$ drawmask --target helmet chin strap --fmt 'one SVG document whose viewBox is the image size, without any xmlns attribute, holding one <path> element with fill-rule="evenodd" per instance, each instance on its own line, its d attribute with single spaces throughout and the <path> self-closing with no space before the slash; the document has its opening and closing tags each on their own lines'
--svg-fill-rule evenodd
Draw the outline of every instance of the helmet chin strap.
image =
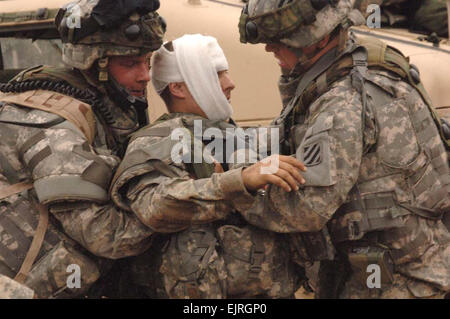
<svg viewBox="0 0 450 319">
<path fill-rule="evenodd" d="M 124 109 L 132 109 L 136 111 L 139 126 L 144 126 L 148 124 L 147 115 L 147 110 L 148 104 L 145 95 L 142 97 L 137 97 L 132 95 L 129 90 L 122 86 L 110 75 L 108 82 L 105 83 L 105 88 L 110 94 L 110 98 L 120 107 Z"/>
<path fill-rule="evenodd" d="M 307 54 L 300 48 L 291 48 L 293 47 L 289 48 L 293 51 L 298 58 L 298 61 L 290 73 L 302 74 L 303 73 L 308 69 L 310 64 L 312 60 L 317 54 L 321 49 L 314 50 L 311 54 Z"/>
<path fill-rule="evenodd" d="M 332 43 L 334 38 L 330 37 L 326 43 L 318 46 L 308 54 L 304 52 L 304 49 L 300 48 L 290 48 L 293 53 L 299 58 L 297 63 L 291 72 L 291 74 L 295 73 L 296 74 L 301 74 L 307 71 L 312 65 L 312 60 L 319 54 L 323 51 L 327 51 L 331 49 L 336 44 Z M 342 31 L 339 31 L 337 44 L 339 52 L 343 51 L 345 47 L 345 44 L 347 40 L 347 34 L 346 30 Z"/>
</svg>

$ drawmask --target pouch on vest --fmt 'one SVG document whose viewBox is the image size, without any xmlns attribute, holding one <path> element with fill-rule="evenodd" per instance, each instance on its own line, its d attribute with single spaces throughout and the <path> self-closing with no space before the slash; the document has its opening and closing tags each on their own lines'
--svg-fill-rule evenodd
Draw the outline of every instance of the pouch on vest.
<svg viewBox="0 0 450 319">
<path fill-rule="evenodd" d="M 217 240 L 215 236 L 215 232 L 211 224 L 193 226 L 186 230 L 173 235 L 163 255 L 160 271 L 165 276 L 165 288 L 170 298 L 184 298 L 188 297 L 192 299 L 209 298 L 220 298 L 225 297 L 227 292 L 226 281 L 226 272 L 223 260 L 217 253 L 216 248 Z"/>
<path fill-rule="evenodd" d="M 261 230 L 251 226 L 241 227 L 230 225 L 224 225 L 217 230 L 219 242 L 223 252 L 223 256 L 229 276 L 227 280 L 228 290 L 228 295 L 232 296 L 247 297 L 252 297 L 260 295 L 264 295 L 272 298 L 287 298 L 293 295 L 297 287 L 294 273 L 290 266 L 289 248 L 287 244 L 283 245 L 283 237 L 276 236 L 275 233 L 267 234 L 266 230 Z"/>
<path fill-rule="evenodd" d="M 392 259 L 388 251 L 384 249 L 370 246 L 371 247 L 361 247 L 355 248 L 348 253 L 348 259 L 353 271 L 358 277 L 363 286 L 367 284 L 368 278 L 372 274 L 376 276 L 380 275 L 379 280 L 381 284 L 390 284 L 393 282 L 394 264 Z"/>
<path fill-rule="evenodd" d="M 314 261 L 331 260 L 335 260 L 336 250 L 331 239 L 331 237 L 327 227 L 324 227 L 321 231 L 315 232 L 296 233 L 291 235 L 292 243 L 296 250 L 299 256 L 302 260 L 302 262 L 313 263 Z"/>
</svg>

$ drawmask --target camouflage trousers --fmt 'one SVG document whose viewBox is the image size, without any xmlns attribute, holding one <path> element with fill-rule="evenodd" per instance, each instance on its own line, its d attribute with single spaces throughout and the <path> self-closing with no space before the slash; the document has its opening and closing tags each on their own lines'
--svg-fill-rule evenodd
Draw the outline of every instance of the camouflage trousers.
<svg viewBox="0 0 450 319">
<path fill-rule="evenodd" d="M 298 274 L 296 267 L 290 260 L 290 249 L 281 235 L 257 229 L 251 226 L 240 227 L 231 225 L 217 226 L 206 225 L 202 226 L 194 226 L 184 231 L 168 236 L 162 235 L 146 253 L 127 261 L 127 268 L 134 284 L 145 294 L 137 297 L 168 298 L 216 299 L 231 298 L 292 298 L 299 285 Z"/>
</svg>

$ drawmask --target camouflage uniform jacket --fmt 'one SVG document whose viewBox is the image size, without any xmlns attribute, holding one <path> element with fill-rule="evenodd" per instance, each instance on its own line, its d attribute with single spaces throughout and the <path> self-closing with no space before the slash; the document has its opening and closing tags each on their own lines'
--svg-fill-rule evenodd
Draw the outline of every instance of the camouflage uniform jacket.
<svg viewBox="0 0 450 319">
<path fill-rule="evenodd" d="M 139 254 L 149 247 L 149 242 L 152 232 L 139 221 L 134 215 L 122 210 L 109 201 L 107 193 L 110 177 L 121 159 L 107 146 L 104 122 L 96 119 L 95 134 L 92 141 L 88 140 L 79 127 L 55 114 L 23 105 L 6 102 L 1 104 L 0 111 L 0 157 L 1 161 L 0 188 L 24 181 L 33 182 L 34 189 L 2 199 L 0 210 L 0 273 L 13 277 L 18 270 L 28 249 L 37 224 L 38 214 L 32 203 L 37 200 L 48 206 L 50 213 L 50 222 L 42 248 L 37 260 L 41 266 L 49 252 L 59 249 L 61 245 L 70 246 L 66 250 L 72 250 L 75 245 L 70 239 L 74 240 L 94 255 L 115 259 Z M 26 100 L 31 103 L 43 104 L 60 110 L 70 105 L 79 105 L 80 109 L 86 111 L 90 106 L 70 96 L 46 90 L 32 90 L 22 93 L 3 93 L 2 98 L 28 94 Z M 75 80 L 77 86 L 83 88 L 89 86 L 81 74 L 69 69 L 53 69 L 40 67 L 23 73 L 30 80 L 47 80 L 58 81 L 65 80 L 74 86 L 70 79 Z M 103 101 L 110 104 L 110 111 L 115 122 L 112 126 L 118 141 L 123 141 L 125 136 L 137 128 L 132 116 L 114 105 L 107 97 L 103 96 Z M 32 268 L 27 283 L 36 290 L 32 282 L 40 276 L 46 278 L 46 273 L 35 274 Z M 98 271 L 91 267 L 83 273 L 98 277 Z M 48 292 L 37 291 L 38 295 L 46 297 Z M 67 276 L 66 269 L 61 269 L 63 276 Z"/>
<path fill-rule="evenodd" d="M 448 161 L 444 146 L 426 104 L 415 89 L 393 73 L 371 67 L 366 74 L 367 108 L 363 118 L 361 95 L 352 83 L 352 75 L 342 77 L 323 90 L 318 98 L 303 106 L 301 97 L 291 117 L 285 122 L 290 150 L 285 150 L 286 155 L 295 153 L 297 158 L 305 163 L 308 170 L 303 175 L 307 183 L 297 191 L 288 193 L 277 187 L 270 186 L 264 196 L 258 196 L 256 205 L 242 213 L 249 222 L 257 226 L 278 232 L 300 232 L 306 235 L 320 231 L 329 233 L 336 248 L 345 256 L 358 247 L 376 246 L 386 248 L 393 256 L 397 272 L 430 283 L 444 291 L 450 290 L 450 235 L 438 217 L 450 210 L 449 175 Z M 300 78 L 289 81 L 281 79 L 280 88 L 285 102 L 291 99 Z M 318 260 L 313 255 L 314 249 L 307 245 L 305 260 Z M 324 79 L 313 82 L 319 89 Z"/>
<path fill-rule="evenodd" d="M 210 178 L 193 179 L 193 171 L 182 161 L 176 164 L 172 158 L 172 150 L 181 143 L 176 139 L 172 139 L 171 132 L 176 129 L 193 129 L 194 121 L 201 121 L 203 130 L 213 127 L 225 128 L 234 126 L 224 122 L 210 121 L 196 115 L 185 113 L 174 113 L 167 116 L 166 120 L 139 131 L 130 142 L 124 160 L 118 170 L 112 185 L 111 197 L 118 206 L 135 213 L 143 223 L 155 231 L 167 233 L 180 231 L 196 224 L 204 224 L 219 220 L 225 220 L 235 209 L 243 207 L 248 208 L 253 198 L 246 190 L 241 177 L 241 168 L 231 169 L 224 173 L 213 173 Z"/>
<path fill-rule="evenodd" d="M 245 166 L 246 158 L 242 157 L 242 163 L 231 164 L 229 159 L 223 163 L 225 173 L 214 173 L 214 165 L 207 162 L 205 157 L 200 157 L 193 163 L 188 163 L 195 157 L 195 152 L 214 145 L 214 156 L 220 163 L 220 145 L 228 147 L 228 140 L 236 136 L 227 129 L 235 129 L 235 125 L 221 121 L 211 121 L 196 115 L 185 113 L 174 113 L 162 117 L 153 124 L 135 133 L 130 142 L 125 156 L 112 183 L 111 196 L 117 205 L 134 212 L 144 224 L 156 232 L 172 233 L 168 236 L 155 237 L 155 245 L 149 250 L 153 258 L 161 256 L 159 271 L 163 278 L 165 292 L 169 298 L 227 298 L 265 296 L 269 298 L 287 298 L 292 296 L 297 289 L 298 282 L 285 236 L 253 227 L 234 211 L 249 209 L 254 197 L 247 192 L 241 177 L 241 166 Z M 181 144 L 176 137 L 181 129 L 197 142 L 184 141 L 193 154 L 184 154 L 182 162 L 175 158 Z M 138 285 L 148 281 L 154 270 L 143 261 L 134 266 L 132 271 L 140 273 Z M 207 143 L 207 129 L 219 129 L 221 133 L 214 134 L 214 140 Z M 229 155 L 249 154 L 247 148 L 243 150 L 239 148 Z M 170 238 L 166 244 L 157 243 L 165 238 Z M 201 122 L 202 128 L 198 129 Z"/>
</svg>

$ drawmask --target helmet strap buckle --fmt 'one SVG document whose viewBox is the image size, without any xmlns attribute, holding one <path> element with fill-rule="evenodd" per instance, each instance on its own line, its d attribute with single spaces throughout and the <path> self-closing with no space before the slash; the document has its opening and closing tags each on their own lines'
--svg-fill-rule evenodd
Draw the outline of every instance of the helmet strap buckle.
<svg viewBox="0 0 450 319">
<path fill-rule="evenodd" d="M 104 82 L 108 81 L 108 73 L 107 69 L 108 63 L 108 57 L 103 57 L 105 58 L 98 59 L 98 78 L 100 82 Z"/>
</svg>

